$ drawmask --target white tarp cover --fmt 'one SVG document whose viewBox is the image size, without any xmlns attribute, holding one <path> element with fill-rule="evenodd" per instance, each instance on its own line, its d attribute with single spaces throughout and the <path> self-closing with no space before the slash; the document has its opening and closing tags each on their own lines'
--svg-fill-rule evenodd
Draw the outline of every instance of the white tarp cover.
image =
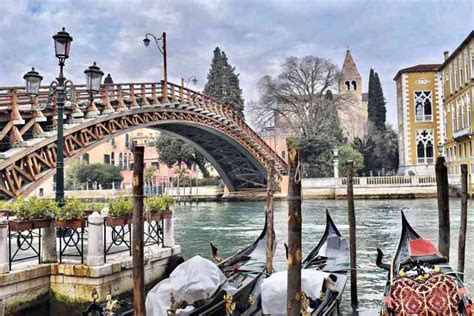
<svg viewBox="0 0 474 316">
<path fill-rule="evenodd" d="M 263 281 L 261 286 L 262 310 L 264 314 L 279 315 L 285 315 L 287 306 L 287 271 L 282 271 L 274 273 Z M 312 298 L 313 300 L 319 297 L 324 280 L 330 274 L 312 269 L 303 269 L 301 275 L 301 287 L 306 296 Z M 312 310 L 308 310 L 309 313 Z"/>
<path fill-rule="evenodd" d="M 148 294 L 146 300 L 146 314 L 152 316 L 156 316 L 167 315 L 167 311 L 170 305 L 171 292 L 177 301 L 183 300 L 191 304 L 200 299 L 206 299 L 214 294 L 222 284 L 226 282 L 226 278 L 216 264 L 199 256 L 195 256 L 181 264 L 171 273 L 169 278 L 163 280 L 156 285 Z M 185 310 L 193 310 L 192 306 Z"/>
</svg>

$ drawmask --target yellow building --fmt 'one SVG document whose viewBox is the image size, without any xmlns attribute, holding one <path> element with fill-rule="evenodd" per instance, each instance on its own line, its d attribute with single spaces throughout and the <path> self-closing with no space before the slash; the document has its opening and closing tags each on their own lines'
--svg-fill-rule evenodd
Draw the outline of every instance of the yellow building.
<svg viewBox="0 0 474 316">
<path fill-rule="evenodd" d="M 404 175 L 434 175 L 435 171 L 434 166 L 435 162 L 435 158 L 438 154 L 438 144 L 442 143 L 444 136 L 444 132 L 441 114 L 441 96 L 440 81 L 438 70 L 441 64 L 422 64 L 403 69 L 398 72 L 394 79 L 396 82 L 397 96 L 399 151 L 399 174 Z"/>
<path fill-rule="evenodd" d="M 474 174 L 474 162 L 472 136 L 474 132 L 473 125 L 473 119 L 471 114 L 474 104 L 473 100 L 474 88 L 474 30 L 467 37 L 454 51 L 451 55 L 447 52 L 444 53 L 445 60 L 440 69 L 443 85 L 443 105 L 444 111 L 446 136 L 444 142 L 446 159 L 448 163 L 448 172 L 451 174 L 460 174 L 460 164 L 467 164 L 471 174 Z"/>
</svg>

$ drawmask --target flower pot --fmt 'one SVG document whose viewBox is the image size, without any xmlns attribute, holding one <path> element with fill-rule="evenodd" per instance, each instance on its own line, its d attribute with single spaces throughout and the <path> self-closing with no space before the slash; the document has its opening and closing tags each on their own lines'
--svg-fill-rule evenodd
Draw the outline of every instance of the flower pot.
<svg viewBox="0 0 474 316">
<path fill-rule="evenodd" d="M 85 226 L 86 221 L 83 217 L 82 219 L 62 220 L 55 220 L 55 225 L 56 227 L 67 228 L 84 228 Z"/>
<path fill-rule="evenodd" d="M 170 210 L 168 210 L 161 213 L 162 214 L 162 218 L 165 219 L 171 219 L 172 217 L 172 211 Z"/>
<path fill-rule="evenodd" d="M 162 213 L 158 212 L 153 212 L 155 213 L 146 213 L 144 217 L 144 220 L 149 221 L 158 221 L 162 220 Z"/>
<path fill-rule="evenodd" d="M 132 217 L 127 215 L 128 216 L 118 216 L 120 217 L 113 216 L 109 216 L 105 217 L 105 222 L 106 226 L 121 226 L 126 225 L 133 222 Z"/>
<path fill-rule="evenodd" d="M 51 224 L 51 219 L 37 219 L 32 221 L 33 223 L 33 227 L 34 229 L 41 228 L 46 228 L 50 226 Z"/>
<path fill-rule="evenodd" d="M 37 219 L 35 220 L 10 220 L 9 222 L 10 230 L 15 231 L 22 231 L 32 229 L 36 229 L 49 227 L 51 223 L 51 219 Z"/>
</svg>

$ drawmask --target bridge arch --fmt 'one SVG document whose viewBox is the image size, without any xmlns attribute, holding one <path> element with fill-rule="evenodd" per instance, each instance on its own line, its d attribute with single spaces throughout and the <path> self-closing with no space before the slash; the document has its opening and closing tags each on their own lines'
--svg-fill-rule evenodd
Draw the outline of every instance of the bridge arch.
<svg viewBox="0 0 474 316">
<path fill-rule="evenodd" d="M 232 109 L 196 92 L 169 83 L 165 94 L 159 92 L 164 90 L 161 84 L 126 84 L 114 85 L 112 97 L 104 87 L 101 98 L 82 110 L 78 107 L 69 107 L 66 112 L 66 122 L 70 123 L 64 133 L 64 151 L 66 162 L 70 161 L 111 138 L 138 128 L 154 128 L 175 135 L 189 143 L 202 153 L 218 171 L 230 191 L 235 191 L 261 188 L 266 185 L 266 174 L 265 165 L 269 159 L 275 160 L 278 169 L 282 174 L 286 169 L 286 163 L 256 134 L 245 123 Z M 12 88 L 10 92 L 12 102 L 8 104 L 8 121 L 4 117 L 2 135 L 10 140 L 10 149 L 3 149 L 4 161 L 0 162 L 0 193 L 5 199 L 30 193 L 40 184 L 54 173 L 56 160 L 56 137 L 54 132 L 43 132 L 55 124 L 54 111 L 25 110 L 21 96 L 21 88 Z M 136 86 L 140 87 L 140 95 L 136 97 Z M 0 108 L 2 105 L 2 88 L 0 88 Z M 124 89 L 129 97 L 124 97 Z M 48 97 L 40 94 L 40 98 Z"/>
</svg>

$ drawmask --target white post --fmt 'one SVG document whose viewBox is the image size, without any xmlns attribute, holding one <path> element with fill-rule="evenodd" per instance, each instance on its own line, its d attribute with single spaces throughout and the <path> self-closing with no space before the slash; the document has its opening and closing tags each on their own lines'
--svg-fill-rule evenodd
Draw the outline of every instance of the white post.
<svg viewBox="0 0 474 316">
<path fill-rule="evenodd" d="M 53 220 L 48 227 L 41 229 L 41 251 L 40 255 L 42 263 L 52 263 L 57 262 L 57 252 L 56 235 L 56 231 Z"/>
<path fill-rule="evenodd" d="M 88 240 L 88 244 L 87 265 L 92 266 L 99 266 L 105 263 L 104 257 L 103 240 L 104 240 L 103 231 L 104 217 L 97 212 L 93 212 L 88 218 L 88 233 L 89 235 Z"/>
<path fill-rule="evenodd" d="M 173 247 L 175 246 L 174 233 L 173 216 L 169 219 L 164 219 L 163 236 L 163 246 L 166 247 Z"/>
<path fill-rule="evenodd" d="M 333 161 L 334 165 L 334 178 L 339 178 L 339 174 L 338 163 L 339 162 L 338 159 L 334 159 Z"/>
<path fill-rule="evenodd" d="M 8 221 L 5 219 L 0 219 L 0 274 L 7 273 L 9 272 L 9 264 L 8 243 Z"/>
</svg>

